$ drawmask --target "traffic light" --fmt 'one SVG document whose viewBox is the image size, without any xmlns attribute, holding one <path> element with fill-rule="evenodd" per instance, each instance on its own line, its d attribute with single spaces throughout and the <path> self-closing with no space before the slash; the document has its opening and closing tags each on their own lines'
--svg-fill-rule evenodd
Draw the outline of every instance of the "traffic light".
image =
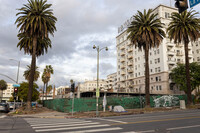
<svg viewBox="0 0 200 133">
<path fill-rule="evenodd" d="M 74 92 L 75 90 L 75 84 L 73 82 L 71 85 L 71 92 Z"/>
<path fill-rule="evenodd" d="M 188 4 L 187 0 L 175 0 L 176 2 L 175 3 L 175 7 L 178 8 L 179 13 L 181 13 L 187 9 L 188 8 Z"/>
<path fill-rule="evenodd" d="M 14 88 L 14 95 L 17 95 L 18 91 L 18 88 Z"/>
</svg>

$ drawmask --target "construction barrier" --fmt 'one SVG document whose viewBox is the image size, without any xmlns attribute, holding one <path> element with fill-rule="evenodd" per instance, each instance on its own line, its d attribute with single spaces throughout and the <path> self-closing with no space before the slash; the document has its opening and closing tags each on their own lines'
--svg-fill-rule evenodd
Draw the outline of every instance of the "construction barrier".
<svg viewBox="0 0 200 133">
<path fill-rule="evenodd" d="M 121 105 L 124 109 L 128 109 L 143 108 L 145 105 L 145 97 L 143 96 L 136 96 L 132 97 L 107 97 L 106 99 L 107 103 L 106 108 L 107 106 L 107 111 L 109 106 L 114 106 Z M 180 100 L 185 100 L 186 104 L 187 102 L 187 96 L 185 95 L 161 95 L 157 96 L 151 96 L 150 99 L 150 103 L 151 107 L 166 107 L 179 106 L 180 104 Z M 71 112 L 72 110 L 72 99 L 68 99 L 64 98 L 66 99 L 57 99 L 45 100 L 44 102 L 44 106 L 50 109 L 51 109 L 62 112 Z M 74 101 L 74 107 L 73 111 L 76 112 L 80 112 L 95 111 L 96 109 L 96 98 L 75 98 Z M 101 112 L 103 109 L 103 99 L 101 96 L 98 101 L 99 105 L 98 107 Z"/>
</svg>

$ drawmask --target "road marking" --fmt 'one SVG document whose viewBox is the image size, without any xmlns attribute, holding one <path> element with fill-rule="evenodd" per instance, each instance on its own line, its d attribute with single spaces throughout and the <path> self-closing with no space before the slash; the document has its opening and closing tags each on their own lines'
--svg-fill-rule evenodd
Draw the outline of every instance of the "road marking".
<svg viewBox="0 0 200 133">
<path fill-rule="evenodd" d="M 93 132 L 91 133 L 96 132 L 109 131 L 113 130 L 111 131 L 123 129 L 119 127 L 115 127 L 117 128 L 110 128 L 96 129 L 88 130 L 78 131 L 64 132 L 60 132 L 63 133 L 73 133 L 71 132 L 76 133 L 90 133 Z"/>
<path fill-rule="evenodd" d="M 127 122 L 120 121 L 116 120 L 106 119 L 99 118 L 95 118 L 95 119 L 100 120 L 108 121 L 120 123 L 126 124 Z"/>
<path fill-rule="evenodd" d="M 160 117 L 173 116 L 185 116 L 185 114 L 172 114 L 166 115 L 152 116 L 140 116 L 143 115 L 142 113 L 141 115 L 135 116 L 130 118 L 130 117 L 119 118 L 121 119 L 119 120 L 128 119 L 134 119 L 132 118 L 136 119 L 149 118 L 155 118 L 159 117 L 160 119 Z M 197 116 L 198 112 L 194 112 L 196 113 L 185 113 L 188 115 L 194 116 L 192 115 Z M 122 116 L 121 115 L 121 117 L 122 117 Z"/>
<path fill-rule="evenodd" d="M 7 115 L 4 115 L 0 116 L 0 118 L 5 118 L 6 116 Z"/>
<path fill-rule="evenodd" d="M 169 128 L 166 130 L 175 130 L 187 128 L 200 127 L 200 125 L 194 125 L 192 126 L 187 126 L 181 127 Z"/>
<path fill-rule="evenodd" d="M 200 118 L 200 116 L 198 117 L 189 117 L 181 118 L 167 119 L 155 120 L 143 121 L 131 122 L 123 123 L 119 123 L 109 124 L 112 125 L 116 125 L 129 124 L 143 123 L 157 122 L 166 121 L 180 120 L 188 119 L 199 118 Z"/>
<path fill-rule="evenodd" d="M 58 128 L 54 129 L 56 128 L 52 129 L 45 129 L 35 130 L 35 132 L 41 132 L 52 131 L 65 130 L 77 129 L 90 128 L 94 127 L 94 125 L 90 126 L 86 126 L 80 127 L 76 127 L 62 128 Z M 95 125 L 95 129 L 97 127 L 105 127 L 110 125 L 106 124 L 103 124 L 105 125 Z"/>
<path fill-rule="evenodd" d="M 62 123 L 50 122 L 52 123 L 48 122 L 50 123 L 41 123 L 37 122 L 39 123 L 28 123 L 32 126 L 44 126 L 57 125 L 61 125 L 68 124 L 68 122 Z M 69 122 L 72 124 L 84 123 L 82 122 L 87 123 L 92 122 L 90 121 L 81 121 L 79 122 Z"/>
<path fill-rule="evenodd" d="M 92 123 L 87 123 L 75 124 L 71 124 L 71 122 L 68 126 L 67 124 L 63 125 L 59 125 L 47 126 L 34 127 L 32 126 L 33 129 L 37 129 L 46 128 L 50 128 L 59 127 L 63 127 L 76 126 L 87 125 L 91 125 L 100 124 L 98 122 L 94 122 Z"/>
<path fill-rule="evenodd" d="M 136 131 L 124 132 L 122 133 L 142 133 L 155 132 L 155 130 L 147 130 L 145 131 Z"/>
</svg>

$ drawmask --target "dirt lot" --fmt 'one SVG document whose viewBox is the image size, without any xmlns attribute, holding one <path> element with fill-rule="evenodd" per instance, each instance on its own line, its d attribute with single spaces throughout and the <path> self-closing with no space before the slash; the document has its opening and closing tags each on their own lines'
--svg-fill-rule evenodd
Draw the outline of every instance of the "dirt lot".
<svg viewBox="0 0 200 133">
<path fill-rule="evenodd" d="M 37 115 L 45 114 L 43 115 L 47 116 L 47 114 L 54 114 L 54 116 L 62 116 L 66 118 L 81 118 L 96 117 L 96 111 L 84 112 L 77 112 L 73 113 L 73 117 L 71 113 L 65 113 L 59 112 L 43 107 L 35 107 L 31 109 L 33 110 L 28 111 L 24 108 L 26 107 L 21 107 L 14 112 L 10 112 L 9 115 L 34 115 L 39 114 Z M 133 109 L 127 109 L 126 112 L 113 112 L 105 111 L 107 112 L 99 111 L 99 117 L 117 116 L 123 115 L 140 114 L 146 113 L 159 112 L 167 111 L 180 110 L 180 108 L 178 107 L 165 107 L 161 108 L 151 108 Z M 187 109 L 200 109 L 200 105 L 192 105 L 194 106 L 187 107 Z"/>
</svg>

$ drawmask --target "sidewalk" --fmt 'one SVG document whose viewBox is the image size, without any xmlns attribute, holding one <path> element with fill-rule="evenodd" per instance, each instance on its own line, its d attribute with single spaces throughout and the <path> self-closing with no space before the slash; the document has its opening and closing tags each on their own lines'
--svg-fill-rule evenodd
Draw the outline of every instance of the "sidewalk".
<svg viewBox="0 0 200 133">
<path fill-rule="evenodd" d="M 92 118 L 96 117 L 96 111 L 84 112 L 75 112 L 72 117 L 72 115 L 73 114 L 69 113 L 60 112 L 52 110 L 42 107 L 43 108 L 38 108 L 31 111 L 33 112 L 23 112 L 22 108 L 22 113 L 16 114 L 9 113 L 9 115 L 16 117 L 26 117 L 43 118 L 55 118 L 59 119 L 70 118 Z M 181 110 L 180 107 L 164 107 L 160 108 L 151 108 L 133 109 L 127 109 L 126 112 L 120 112 L 122 113 L 117 112 L 113 112 L 105 111 L 107 112 L 99 111 L 99 116 L 97 117 L 105 117 L 114 116 L 127 115 L 142 114 L 146 113 L 161 112 L 170 111 Z M 185 110 L 194 109 L 200 109 L 200 105 L 195 105 L 197 106 L 190 107 Z M 20 111 L 19 109 L 18 111 Z"/>
</svg>

